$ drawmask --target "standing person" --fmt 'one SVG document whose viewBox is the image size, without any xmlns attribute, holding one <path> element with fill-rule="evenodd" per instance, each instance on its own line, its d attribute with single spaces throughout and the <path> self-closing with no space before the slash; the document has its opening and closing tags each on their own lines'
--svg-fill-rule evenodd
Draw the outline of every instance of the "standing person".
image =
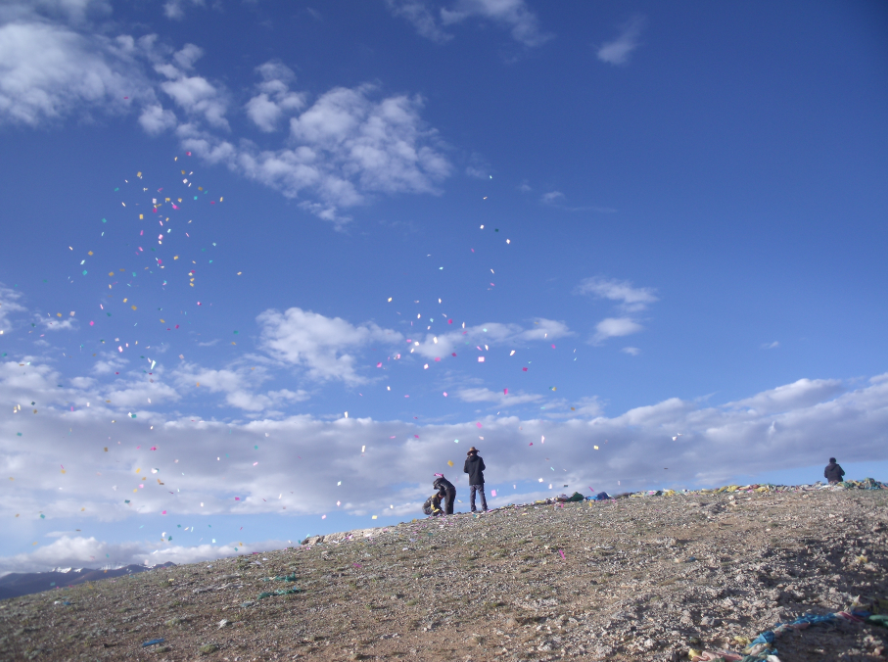
<svg viewBox="0 0 888 662">
<path fill-rule="evenodd" d="M 484 489 L 484 477 L 483 472 L 486 468 L 483 460 L 478 454 L 477 450 L 473 445 L 468 452 L 464 467 L 464 473 L 469 474 L 470 492 L 470 502 L 471 512 L 476 512 L 475 500 L 476 492 L 480 492 L 481 506 L 481 511 L 487 511 L 487 506 L 486 497 Z"/>
<path fill-rule="evenodd" d="M 437 477 L 433 484 L 433 486 L 441 497 L 444 508 L 444 513 L 452 516 L 456 491 L 455 486 L 445 478 L 443 474 L 436 474 Z"/>
<path fill-rule="evenodd" d="M 835 458 L 830 458 L 829 462 L 824 471 L 824 477 L 828 480 L 829 484 L 837 484 L 842 482 L 845 472 L 837 462 Z"/>
</svg>

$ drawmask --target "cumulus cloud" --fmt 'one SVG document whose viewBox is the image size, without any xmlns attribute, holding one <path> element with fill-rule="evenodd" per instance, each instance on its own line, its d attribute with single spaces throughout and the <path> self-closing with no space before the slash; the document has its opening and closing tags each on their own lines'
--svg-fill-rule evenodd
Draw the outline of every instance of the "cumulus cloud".
<svg viewBox="0 0 888 662">
<path fill-rule="evenodd" d="M 193 125 L 180 125 L 179 134 L 184 146 L 212 162 L 223 162 L 247 177 L 275 189 L 292 198 L 311 196 L 300 204 L 304 209 L 326 220 L 341 224 L 349 219 L 340 210 L 367 203 L 369 196 L 378 193 L 439 193 L 438 184 L 451 174 L 451 165 L 438 148 L 436 132 L 425 127 L 419 114 L 424 101 L 418 96 L 397 95 L 379 99 L 375 86 L 363 85 L 355 88 L 335 88 L 322 95 L 300 114 L 290 118 L 290 136 L 287 147 L 277 150 L 260 150 L 248 145 L 238 147 Z M 266 92 L 253 103 L 251 117 L 259 128 L 273 129 L 285 110 L 295 110 L 298 104 L 288 91 L 279 101 Z"/>
<path fill-rule="evenodd" d="M 465 443 L 482 443 L 491 487 L 535 482 L 552 466 L 561 483 L 598 486 L 611 492 L 621 480 L 623 489 L 640 489 L 664 480 L 663 467 L 669 467 L 669 478 L 684 485 L 730 479 L 741 474 L 801 466 L 839 452 L 847 462 L 881 458 L 888 439 L 888 375 L 878 376 L 855 390 L 836 380 L 803 380 L 718 406 L 675 397 L 608 416 L 596 397 L 579 399 L 570 413 L 556 419 L 485 416 L 453 423 L 421 423 L 340 417 L 334 420 L 304 415 L 246 421 L 215 421 L 139 408 L 137 419 L 120 416 L 113 404 L 93 401 L 91 408 L 81 405 L 85 392 L 51 387 L 59 377 L 44 365 L 0 365 L 0 398 L 14 403 L 38 395 L 43 404 L 39 415 L 0 411 L 0 428 L 23 433 L 0 435 L 0 473 L 11 478 L 0 516 L 14 519 L 15 513 L 44 513 L 53 531 L 70 531 L 86 517 L 109 522 L 166 511 L 176 516 L 271 513 L 298 515 L 326 513 L 338 499 L 349 514 L 383 513 L 395 504 L 401 513 L 416 512 L 426 495 L 427 475 L 447 471 L 447 459 L 457 459 Z M 461 391 L 459 398 L 471 402 L 508 405 L 510 398 L 480 387 Z M 56 554 L 50 565 L 79 564 Z M 77 435 L 58 435 L 58 429 L 77 429 Z"/>
<path fill-rule="evenodd" d="M 403 340 L 401 333 L 381 328 L 372 323 L 354 325 L 340 318 L 331 318 L 295 307 L 282 312 L 275 310 L 264 311 L 257 319 L 261 327 L 261 344 L 264 350 L 280 362 L 305 369 L 307 377 L 318 380 L 340 380 L 348 384 L 360 384 L 368 379 L 358 373 L 355 366 L 356 358 L 352 353 L 374 342 L 393 344 Z"/>
<path fill-rule="evenodd" d="M 290 91 L 290 86 L 295 80 L 295 76 L 289 68 L 277 61 L 271 61 L 256 68 L 263 81 L 257 85 L 257 94 L 248 101 L 245 107 L 248 116 L 259 129 L 264 132 L 272 132 L 277 129 L 281 119 L 287 114 L 300 110 L 306 105 L 306 94 Z"/>
<path fill-rule="evenodd" d="M 35 20 L 8 23 L 0 26 L 0 122 L 37 126 L 47 121 L 56 122 L 72 114 L 87 115 L 91 112 L 119 114 L 128 111 L 129 103 L 124 97 L 136 98 L 153 96 L 134 57 L 135 46 L 132 41 L 124 38 L 110 40 L 97 35 L 86 37 L 65 26 Z"/>
<path fill-rule="evenodd" d="M 738 408 L 748 408 L 760 413 L 775 413 L 809 406 L 830 398 L 844 391 L 845 387 L 839 380 L 819 379 L 801 379 L 793 383 L 760 393 L 752 397 L 734 402 L 727 405 Z"/>
<path fill-rule="evenodd" d="M 214 85 L 202 76 L 186 74 L 203 54 L 203 50 L 191 44 L 187 44 L 184 48 L 174 54 L 173 59 L 179 67 L 168 64 L 157 64 L 154 69 L 169 79 L 160 83 L 159 87 L 187 114 L 192 117 L 201 117 L 212 127 L 219 129 L 228 129 L 229 125 L 226 117 L 228 102 L 227 92 L 222 88 Z"/>
<path fill-rule="evenodd" d="M 596 331 L 591 341 L 596 344 L 602 342 L 608 338 L 625 336 L 635 333 L 640 332 L 644 327 L 632 319 L 625 317 L 620 318 L 606 318 L 596 325 Z"/>
<path fill-rule="evenodd" d="M 597 56 L 601 61 L 616 65 L 627 64 L 632 52 L 638 47 L 640 34 L 646 23 L 645 17 L 638 15 L 627 21 L 616 39 L 605 43 L 598 49 Z"/>
<path fill-rule="evenodd" d="M 111 40 L 90 23 L 80 27 L 56 20 L 36 13 L 28 5 L 18 4 L 0 13 L 0 124 L 20 124 L 34 127 L 60 123 L 70 116 L 91 119 L 97 116 L 135 113 L 142 129 L 150 136 L 173 130 L 181 146 L 211 164 L 222 164 L 243 176 L 298 199 L 303 210 L 340 225 L 351 219 L 344 210 L 369 203 L 377 194 L 439 194 L 439 185 L 453 170 L 437 133 L 422 121 L 423 98 L 408 94 L 383 95 L 376 86 L 335 87 L 309 103 L 309 93 L 290 89 L 295 80 L 292 70 L 276 60 L 257 67 L 260 80 L 243 106 L 246 119 L 263 133 L 272 134 L 281 127 L 290 129 L 278 146 L 260 146 L 252 141 L 233 139 L 229 110 L 239 93 L 201 74 L 195 66 L 204 52 L 192 43 L 175 52 L 151 34 L 137 40 L 125 34 Z M 175 18 L 182 9 L 182 2 L 166 3 Z"/>
<path fill-rule="evenodd" d="M 447 7 L 441 7 L 436 13 L 430 0 L 386 0 L 386 4 L 392 13 L 409 21 L 421 36 L 440 43 L 444 43 L 453 37 L 442 29 L 463 22 L 469 19 L 479 19 L 487 21 L 508 30 L 515 41 L 525 46 L 532 47 L 539 46 L 551 39 L 551 35 L 541 32 L 537 17 L 527 6 L 525 0 L 456 0 Z"/>
<path fill-rule="evenodd" d="M 138 119 L 139 123 L 145 132 L 151 135 L 156 135 L 173 128 L 177 125 L 177 119 L 175 115 L 171 110 L 165 109 L 159 102 L 145 107 Z"/>
<path fill-rule="evenodd" d="M 574 291 L 579 294 L 589 294 L 596 297 L 618 302 L 624 310 L 631 312 L 643 310 L 649 305 L 658 301 L 653 288 L 635 288 L 630 281 L 623 281 L 601 277 L 594 277 L 583 280 Z"/>
</svg>

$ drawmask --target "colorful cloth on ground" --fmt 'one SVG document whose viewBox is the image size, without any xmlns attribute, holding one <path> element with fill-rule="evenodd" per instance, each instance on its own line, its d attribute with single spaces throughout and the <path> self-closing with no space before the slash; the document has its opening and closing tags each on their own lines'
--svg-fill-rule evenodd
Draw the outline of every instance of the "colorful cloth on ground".
<svg viewBox="0 0 888 662">
<path fill-rule="evenodd" d="M 875 614 L 871 612 L 880 610 L 887 601 L 880 599 L 865 599 L 858 596 L 848 610 L 823 615 L 815 614 L 806 614 L 789 623 L 778 623 L 773 630 L 765 631 L 751 641 L 742 654 L 731 651 L 711 651 L 690 649 L 688 655 L 691 662 L 780 662 L 777 650 L 771 645 L 784 633 L 791 630 L 802 630 L 814 625 L 818 625 L 840 621 L 867 623 L 875 626 L 888 627 L 888 614 Z"/>
</svg>

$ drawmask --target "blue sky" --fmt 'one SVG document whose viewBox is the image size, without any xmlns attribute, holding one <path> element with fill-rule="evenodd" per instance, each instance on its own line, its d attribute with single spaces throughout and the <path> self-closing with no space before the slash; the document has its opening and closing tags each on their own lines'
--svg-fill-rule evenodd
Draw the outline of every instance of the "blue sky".
<svg viewBox="0 0 888 662">
<path fill-rule="evenodd" d="M 0 7 L 0 121 L 3 240 L 0 250 L 0 462 L 2 469 L 0 571 L 151 560 L 185 561 L 288 543 L 313 533 L 395 523 L 418 515 L 436 471 L 456 480 L 461 501 L 469 492 L 460 466 L 471 444 L 482 450 L 494 506 L 569 492 L 701 486 L 758 480 L 811 483 L 832 454 L 856 477 L 887 478 L 888 381 L 886 260 L 888 13 L 879 3 L 783 4 L 536 3 L 528 0 L 391 0 L 313 3 L 47 0 Z"/>
</svg>

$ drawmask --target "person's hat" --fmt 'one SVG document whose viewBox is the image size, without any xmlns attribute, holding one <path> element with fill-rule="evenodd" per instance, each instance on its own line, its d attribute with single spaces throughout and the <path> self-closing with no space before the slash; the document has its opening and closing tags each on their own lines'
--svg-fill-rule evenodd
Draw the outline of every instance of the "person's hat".
<svg viewBox="0 0 888 662">
<path fill-rule="evenodd" d="M 479 451 L 473 446 L 468 450 L 467 455 L 473 453 L 473 452 L 477 453 Z"/>
<path fill-rule="evenodd" d="M 832 457 L 830 459 L 829 457 L 829 462 L 834 463 L 836 462 L 836 459 Z"/>
</svg>

